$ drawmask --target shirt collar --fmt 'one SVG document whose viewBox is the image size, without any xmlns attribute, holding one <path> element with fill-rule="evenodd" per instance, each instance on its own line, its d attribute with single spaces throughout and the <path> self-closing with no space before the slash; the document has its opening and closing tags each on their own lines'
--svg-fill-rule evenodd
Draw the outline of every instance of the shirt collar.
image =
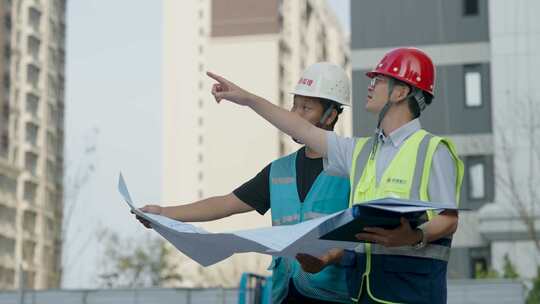
<svg viewBox="0 0 540 304">
<path fill-rule="evenodd" d="M 380 139 L 381 137 L 383 143 L 389 142 L 395 147 L 399 147 L 406 139 L 417 131 L 421 129 L 421 125 L 419 119 L 417 118 L 405 124 L 392 132 L 389 136 L 385 136 L 382 134 L 380 134 Z"/>
</svg>

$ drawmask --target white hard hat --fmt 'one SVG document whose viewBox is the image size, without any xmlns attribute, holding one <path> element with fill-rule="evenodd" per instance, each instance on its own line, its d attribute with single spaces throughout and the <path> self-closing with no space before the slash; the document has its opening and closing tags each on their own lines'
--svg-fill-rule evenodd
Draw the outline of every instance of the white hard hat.
<svg viewBox="0 0 540 304">
<path fill-rule="evenodd" d="M 311 65 L 304 71 L 292 94 L 305 96 L 322 98 L 330 100 L 346 106 L 351 106 L 349 78 L 343 69 L 337 65 L 327 62 L 320 62 Z"/>
</svg>

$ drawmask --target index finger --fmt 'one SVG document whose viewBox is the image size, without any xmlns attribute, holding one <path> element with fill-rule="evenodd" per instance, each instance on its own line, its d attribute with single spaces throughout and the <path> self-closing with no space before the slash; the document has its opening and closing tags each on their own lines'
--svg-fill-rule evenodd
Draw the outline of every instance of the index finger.
<svg viewBox="0 0 540 304">
<path fill-rule="evenodd" d="M 206 75 L 213 79 L 217 81 L 222 84 L 224 84 L 228 81 L 226 79 L 221 76 L 218 75 L 211 72 L 207 71 Z"/>
</svg>

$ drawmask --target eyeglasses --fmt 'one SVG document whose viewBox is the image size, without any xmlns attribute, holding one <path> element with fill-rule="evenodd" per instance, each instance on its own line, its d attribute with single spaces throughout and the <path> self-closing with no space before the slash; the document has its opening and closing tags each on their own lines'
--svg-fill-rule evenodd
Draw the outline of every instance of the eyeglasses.
<svg viewBox="0 0 540 304">
<path fill-rule="evenodd" d="M 371 88 L 374 88 L 377 84 L 379 82 L 383 83 L 388 81 L 387 80 L 379 76 L 374 76 L 376 77 L 371 78 L 370 85 Z"/>
</svg>

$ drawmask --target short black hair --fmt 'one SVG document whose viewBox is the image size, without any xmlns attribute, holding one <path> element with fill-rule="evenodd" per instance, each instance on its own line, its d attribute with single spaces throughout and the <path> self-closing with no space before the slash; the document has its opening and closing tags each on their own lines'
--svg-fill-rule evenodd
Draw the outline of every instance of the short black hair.
<svg viewBox="0 0 540 304">
<path fill-rule="evenodd" d="M 417 88 L 415 88 L 408 84 L 402 81 L 395 79 L 394 80 L 394 85 L 396 85 L 405 86 L 409 88 L 409 97 L 407 98 L 407 102 L 409 110 L 411 113 L 414 119 L 418 118 L 421 114 L 421 110 L 417 100 L 415 96 L 416 90 L 420 90 L 422 95 L 424 99 L 425 104 L 427 105 L 431 104 L 433 97 L 429 94 Z"/>
</svg>

